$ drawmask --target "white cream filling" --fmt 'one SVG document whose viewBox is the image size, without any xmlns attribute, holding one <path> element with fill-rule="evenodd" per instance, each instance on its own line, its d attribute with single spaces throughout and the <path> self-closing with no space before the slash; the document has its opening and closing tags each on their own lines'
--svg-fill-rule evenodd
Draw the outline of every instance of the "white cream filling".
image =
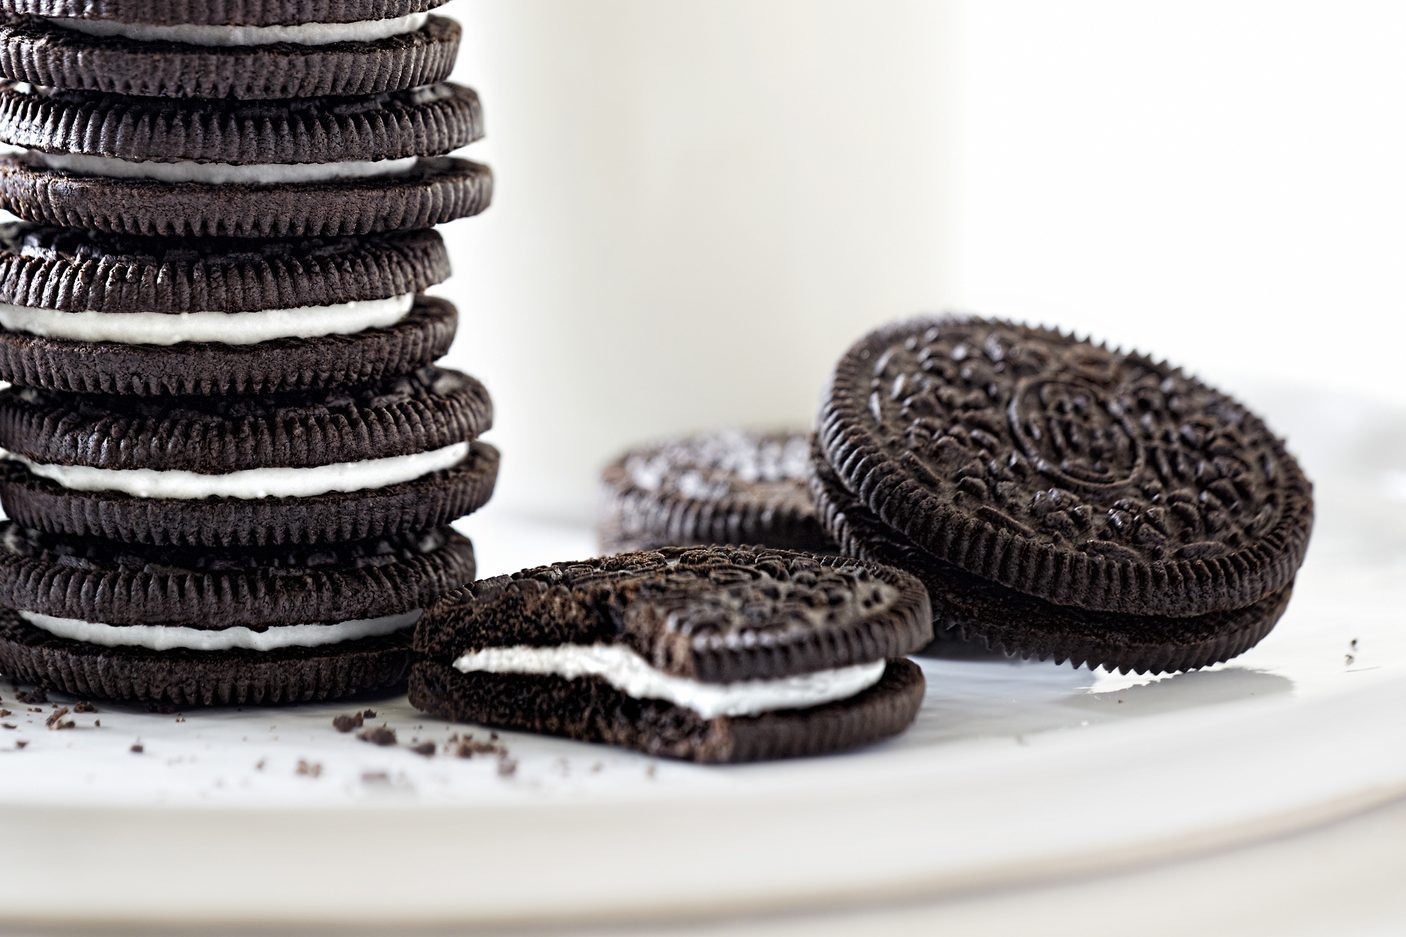
<svg viewBox="0 0 1406 937">
<path fill-rule="evenodd" d="M 567 680 L 596 676 L 630 697 L 662 700 L 694 711 L 704 718 L 727 716 L 751 716 L 777 710 L 806 708 L 852 697 L 879 682 L 887 664 L 882 661 L 775 679 L 752 680 L 723 684 L 711 684 L 663 673 L 633 651 L 620 645 L 598 644 L 543 647 L 516 646 L 487 648 L 462 654 L 452 665 L 460 672 L 558 676 Z"/>
<path fill-rule="evenodd" d="M 142 498 L 193 499 L 212 497 L 247 499 L 294 497 L 310 497 L 331 492 L 345 492 L 381 488 L 409 481 L 462 463 L 471 450 L 470 442 L 459 442 L 439 449 L 405 455 L 308 467 L 269 467 L 239 470 L 221 474 L 206 474 L 183 470 L 105 469 L 86 466 L 39 463 L 16 454 L 0 450 L 0 454 L 26 466 L 32 472 L 71 490 L 116 492 Z"/>
<path fill-rule="evenodd" d="M 336 23 L 315 23 L 257 26 L 238 25 L 144 24 L 72 17 L 49 17 L 48 22 L 65 29 L 101 37 L 120 37 L 140 41 L 162 41 L 207 46 L 254 46 L 282 43 L 324 45 L 342 42 L 368 42 L 418 31 L 425 25 L 429 14 L 421 12 L 389 19 Z"/>
<path fill-rule="evenodd" d="M 0 328 L 15 332 L 70 340 L 167 346 L 182 342 L 204 342 L 244 346 L 282 338 L 309 338 L 388 327 L 404 318 L 414 305 L 414 293 L 381 299 L 358 301 L 330 305 L 238 312 L 201 311 L 184 313 L 69 311 L 0 303 Z"/>
<path fill-rule="evenodd" d="M 117 626 L 22 611 L 17 614 L 36 627 L 61 638 L 108 647 L 137 647 L 158 651 L 185 649 L 201 651 L 223 651 L 239 649 L 266 651 L 295 647 L 314 647 L 358 640 L 395 633 L 411 627 L 419 620 L 421 609 L 399 614 L 330 624 L 302 624 L 271 627 L 259 632 L 242 626 L 213 630 L 176 626 Z"/>
<path fill-rule="evenodd" d="M 247 184 L 252 185 L 289 184 L 382 177 L 410 172 L 416 165 L 418 156 L 379 160 L 356 160 L 325 163 L 237 164 L 180 160 L 171 162 L 139 161 L 90 154 L 50 153 L 29 149 L 27 156 L 47 168 L 79 175 L 151 180 L 170 183 L 197 183 L 217 185 Z"/>
</svg>

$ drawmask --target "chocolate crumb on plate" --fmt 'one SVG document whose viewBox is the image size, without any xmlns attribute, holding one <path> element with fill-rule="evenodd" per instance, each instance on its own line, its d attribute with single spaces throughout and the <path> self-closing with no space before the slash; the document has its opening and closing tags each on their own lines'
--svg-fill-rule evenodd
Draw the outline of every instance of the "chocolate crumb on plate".
<svg viewBox="0 0 1406 937">
<path fill-rule="evenodd" d="M 436 744 L 432 741 L 427 741 L 411 745 L 410 750 L 416 754 L 426 757 L 431 757 L 435 755 L 436 751 Z"/>
<path fill-rule="evenodd" d="M 387 726 L 383 725 L 361 732 L 357 737 L 362 741 L 382 747 L 395 745 L 397 740 L 395 731 Z"/>
<path fill-rule="evenodd" d="M 363 716 L 359 713 L 355 714 L 340 714 L 333 718 L 332 725 L 339 733 L 348 733 L 364 725 Z"/>
</svg>

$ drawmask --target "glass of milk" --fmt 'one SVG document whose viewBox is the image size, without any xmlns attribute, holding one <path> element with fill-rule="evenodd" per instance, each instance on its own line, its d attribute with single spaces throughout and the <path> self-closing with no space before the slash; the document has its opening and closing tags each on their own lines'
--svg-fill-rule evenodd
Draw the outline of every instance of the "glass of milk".
<svg viewBox="0 0 1406 937">
<path fill-rule="evenodd" d="M 498 402 L 493 439 L 505 453 L 497 502 L 519 511 L 584 521 L 593 514 L 597 470 L 613 453 L 636 442 L 702 428 L 810 426 L 831 365 L 847 345 L 874 324 L 943 305 L 949 277 L 955 15 L 949 4 L 935 0 L 463 0 L 448 11 L 464 24 L 458 79 L 475 87 L 483 97 L 489 136 L 465 155 L 492 163 L 497 177 L 495 204 L 486 215 L 445 228 L 456 276 L 438 291 L 458 302 L 460 336 L 448 363 L 481 376 Z"/>
</svg>

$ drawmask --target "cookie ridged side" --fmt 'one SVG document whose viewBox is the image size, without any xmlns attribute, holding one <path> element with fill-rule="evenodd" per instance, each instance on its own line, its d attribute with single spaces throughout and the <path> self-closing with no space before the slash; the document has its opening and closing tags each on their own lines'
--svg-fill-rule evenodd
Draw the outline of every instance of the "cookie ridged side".
<svg viewBox="0 0 1406 937">
<path fill-rule="evenodd" d="M 0 207 L 25 220 L 108 233 L 148 236 L 268 238 L 331 237 L 426 228 L 483 212 L 492 200 L 493 176 L 488 166 L 457 158 L 423 158 L 411 172 L 379 178 L 261 186 L 188 183 L 168 184 L 148 180 L 76 175 L 36 168 L 15 157 L 0 158 Z"/>
<path fill-rule="evenodd" d="M 239 164 L 306 164 L 440 156 L 483 137 L 482 107 L 474 90 L 445 82 L 437 85 L 364 97 L 234 102 L 164 98 L 143 98 L 75 92 L 24 93 L 0 83 L 0 140 L 15 146 L 52 153 L 83 154 L 135 161 L 170 160 Z"/>
<path fill-rule="evenodd" d="M 468 458 L 458 466 L 388 487 L 297 498 L 233 499 L 163 499 L 139 498 L 118 493 L 70 490 L 15 465 L 0 466 L 0 502 L 9 518 L 27 527 L 52 534 L 98 537 L 124 543 L 206 548 L 334 543 L 385 537 L 441 526 L 475 511 L 489 500 L 496 481 L 500 458 L 497 449 L 488 444 L 476 441 Z"/>
<path fill-rule="evenodd" d="M 94 698 L 184 707 L 246 705 L 289 705 L 394 690 L 403 684 L 410 665 L 407 636 L 399 634 L 318 648 L 263 652 L 243 651 L 209 652 L 181 651 L 157 652 L 131 648 L 109 648 L 61 639 L 32 626 L 7 609 L 0 609 L 0 668 L 11 680 L 35 684 L 83 698 Z"/>
<path fill-rule="evenodd" d="M 484 386 L 473 377 L 445 369 L 427 368 L 416 373 L 372 384 L 326 391 L 253 398 L 239 397 L 126 398 L 73 396 L 14 386 L 0 392 L 0 447 L 40 463 L 114 469 L 183 470 L 211 474 L 273 466 L 309 467 L 430 451 L 478 437 L 492 425 L 492 403 Z"/>
<path fill-rule="evenodd" d="M 855 697 L 808 709 L 777 711 L 757 716 L 704 719 L 691 711 L 659 701 L 631 698 L 596 678 L 569 680 L 557 678 L 478 674 L 462 675 L 446 664 L 420 661 L 412 667 L 409 694 L 414 707 L 443 718 L 629 747 L 648 754 L 707 763 L 733 763 L 808 756 L 849 749 L 899 734 L 915 720 L 924 693 L 922 670 L 907 660 L 889 661 L 879 683 Z"/>
<path fill-rule="evenodd" d="M 283 99 L 374 94 L 429 85 L 446 79 L 453 68 L 461 33 L 457 22 L 432 16 L 425 27 L 415 32 L 374 41 L 313 46 L 284 43 L 265 46 L 211 47 L 165 42 L 140 42 L 87 35 L 33 18 L 0 23 L 0 75 L 46 87 L 136 96 L 255 99 Z"/>
<path fill-rule="evenodd" d="M 374 382 L 423 368 L 447 353 L 457 330 L 457 312 L 447 300 L 420 296 L 409 315 L 389 327 L 308 338 L 283 338 L 247 345 L 208 343 L 180 343 L 168 346 L 78 341 L 0 330 L 0 379 L 18 385 L 72 393 L 156 396 L 288 393 Z"/>
<path fill-rule="evenodd" d="M 163 25 L 287 25 L 322 22 L 349 22 L 394 18 L 435 9 L 447 0 L 0 0 L 0 12 L 27 15 L 88 18 Z"/>
<path fill-rule="evenodd" d="M 1262 600 L 1241 608 L 1184 618 L 1144 616 L 1086 610 L 1056 605 L 978 578 L 936 558 L 885 525 L 842 486 L 817 453 L 812 484 L 821 522 L 845 555 L 894 566 L 914 574 L 925 584 L 931 598 L 937 637 L 980 645 L 990 651 L 1025 658 L 1136 673 L 1158 673 L 1198 669 L 1236 657 L 1267 636 L 1286 610 L 1293 584 Z"/>
<path fill-rule="evenodd" d="M 0 592 L 14 608 L 47 615 L 115 625 L 174 625 L 204 629 L 330 623 L 392 615 L 426 607 L 441 595 L 475 578 L 474 551 L 468 539 L 447 529 L 368 542 L 299 549 L 199 552 L 178 548 L 149 548 L 51 536 L 25 530 L 8 521 L 0 523 Z"/>
</svg>

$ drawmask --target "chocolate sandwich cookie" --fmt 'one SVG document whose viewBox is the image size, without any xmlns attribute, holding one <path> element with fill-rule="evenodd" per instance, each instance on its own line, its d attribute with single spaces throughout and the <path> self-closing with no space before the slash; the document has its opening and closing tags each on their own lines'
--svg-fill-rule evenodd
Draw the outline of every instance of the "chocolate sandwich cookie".
<svg viewBox="0 0 1406 937">
<path fill-rule="evenodd" d="M 1162 362 L 1092 344 L 1056 331 L 974 318 L 927 319 L 902 323 L 873 333 L 851 349 L 837 366 L 821 414 L 813 480 L 823 523 L 847 553 L 895 562 L 917 573 L 929 587 L 940 629 L 1013 653 L 1137 672 L 1194 669 L 1232 657 L 1263 638 L 1283 612 L 1312 527 L 1312 487 L 1279 438 L 1241 404 Z"/>
<path fill-rule="evenodd" d="M 898 570 L 850 559 L 752 547 L 695 547 L 636 553 L 540 568 L 475 583 L 443 599 L 417 625 L 409 700 L 420 709 L 445 718 L 631 747 L 652 754 L 705 762 L 735 762 L 818 754 L 866 744 L 902 732 L 915 718 L 925 687 L 920 669 L 903 657 L 931 638 L 931 609 L 922 584 Z"/>
<path fill-rule="evenodd" d="M 498 451 L 476 438 L 492 424 L 492 403 L 480 382 L 457 372 L 428 367 L 412 374 L 339 390 L 253 397 L 128 397 L 82 396 L 13 387 L 0 392 L 0 446 L 7 454 L 0 473 L 0 501 L 9 517 L 37 530 L 143 544 L 224 548 L 239 545 L 307 544 L 367 539 L 444 524 L 481 506 L 491 495 L 498 467 Z"/>
<path fill-rule="evenodd" d="M 409 633 L 422 610 L 444 593 L 473 578 L 475 567 L 471 543 L 448 529 L 365 542 L 300 550 L 207 551 L 137 547 L 41 534 L 4 521 L 0 531 L 0 673 L 77 695 L 185 706 L 295 703 L 392 688 L 403 682 L 408 664 Z"/>
<path fill-rule="evenodd" d="M 483 136 L 479 98 L 469 89 L 447 83 L 371 96 L 258 101 L 137 98 L 87 92 L 44 89 L 20 83 L 0 82 L 0 140 L 26 151 L 0 160 L 0 206 L 27 220 L 112 233 L 171 236 L 319 237 L 422 228 L 482 211 L 491 199 L 492 178 L 487 167 L 444 155 Z"/>
<path fill-rule="evenodd" d="M 287 24 L 253 25 L 231 19 L 226 8 L 223 23 L 161 23 L 153 17 L 125 20 L 78 15 L 44 16 L 5 16 L 0 21 L 0 76 L 48 87 L 142 96 L 259 99 L 309 98 L 330 95 L 362 95 L 422 86 L 444 80 L 453 67 L 460 36 L 459 26 L 451 20 L 421 12 L 350 22 L 295 22 Z M 209 4 L 220 11 L 224 4 Z"/>
<path fill-rule="evenodd" d="M 362 383 L 416 370 L 445 354 L 454 336 L 457 316 L 451 303 L 417 294 L 449 276 L 449 261 L 441 238 L 432 231 L 398 232 L 352 238 L 265 241 L 242 239 L 191 240 L 103 235 L 25 224 L 0 225 L 0 381 L 70 392 L 133 394 L 255 394 Z"/>
<path fill-rule="evenodd" d="M 631 450 L 612 462 L 602 472 L 603 500 L 598 532 L 603 552 L 627 552 L 673 545 L 750 544 L 833 553 L 833 544 L 820 528 L 806 484 L 809 471 L 809 434 L 798 432 L 757 432 L 733 430 L 698 434 Z"/>
</svg>

